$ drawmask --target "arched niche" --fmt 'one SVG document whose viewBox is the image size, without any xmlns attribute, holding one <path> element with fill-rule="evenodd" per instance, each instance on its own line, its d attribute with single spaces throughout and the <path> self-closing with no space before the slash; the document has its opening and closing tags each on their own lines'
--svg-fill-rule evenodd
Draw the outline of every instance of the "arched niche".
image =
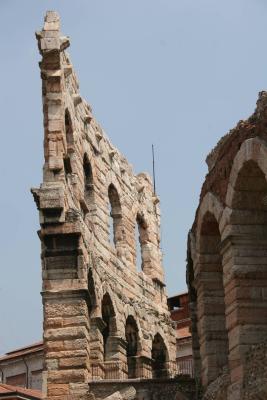
<svg viewBox="0 0 267 400">
<path fill-rule="evenodd" d="M 90 210 L 92 209 L 94 202 L 94 192 L 93 173 L 91 164 L 88 156 L 85 152 L 83 159 L 83 165 L 84 185 L 84 198 L 86 203 Z"/>
<path fill-rule="evenodd" d="M 137 364 L 137 358 L 139 350 L 139 336 L 138 327 L 136 322 L 133 316 L 128 316 L 125 326 L 126 349 L 127 362 L 128 372 L 128 378 L 134 378 L 138 377 Z"/>
<path fill-rule="evenodd" d="M 89 293 L 88 300 L 88 307 L 89 317 L 93 316 L 97 306 L 96 294 L 95 289 L 95 283 L 94 281 L 92 269 L 90 267 L 88 274 L 88 295 Z"/>
<path fill-rule="evenodd" d="M 65 120 L 64 118 L 65 126 L 65 134 L 67 145 L 68 148 L 72 146 L 73 146 L 74 142 L 73 130 L 73 126 L 69 111 L 66 108 L 65 113 Z"/>
<path fill-rule="evenodd" d="M 103 341 L 103 345 L 104 361 L 105 361 L 109 360 L 112 356 L 113 355 L 112 350 L 111 341 L 113 337 L 117 335 L 116 317 L 114 307 L 110 296 L 107 292 L 103 297 L 101 305 L 102 317 L 103 320 L 105 325 L 104 329 L 102 331 Z"/>
<path fill-rule="evenodd" d="M 67 181 L 68 174 L 69 175 L 73 173 L 72 169 L 71 154 L 73 150 L 74 140 L 73 131 L 73 127 L 69 111 L 66 108 L 65 113 L 64 122 L 65 136 L 67 147 L 63 160 L 64 169 L 66 181 Z"/>
<path fill-rule="evenodd" d="M 265 175 L 260 165 L 264 166 L 265 159 L 263 157 L 264 148 L 260 151 L 262 145 L 255 141 L 257 147 L 251 152 L 252 141 L 247 143 L 246 150 L 242 147 L 233 166 L 232 178 L 228 190 L 227 197 L 228 205 L 231 209 L 228 234 L 225 239 L 224 251 L 224 269 L 226 278 L 225 287 L 227 295 L 227 319 L 229 328 L 230 358 L 236 360 L 231 369 L 231 380 L 232 384 L 242 381 L 243 377 L 246 355 L 252 346 L 267 340 L 267 298 L 266 294 L 267 278 L 267 184 Z M 254 159 L 247 159 L 249 154 Z"/>
<path fill-rule="evenodd" d="M 152 343 L 151 357 L 152 363 L 152 377 L 155 378 L 166 378 L 168 375 L 168 353 L 167 348 L 162 337 L 158 332 L 154 337 Z"/>
<path fill-rule="evenodd" d="M 197 315 L 198 319 L 197 326 L 200 348 L 201 362 L 202 366 L 201 371 L 202 382 L 205 387 L 217 377 L 224 367 L 228 365 L 228 336 L 226 327 L 225 306 L 225 295 L 223 279 L 222 257 L 220 252 L 221 238 L 218 222 L 215 217 L 210 211 L 206 211 L 199 223 L 196 247 L 198 252 L 195 268 L 195 284 L 197 299 Z"/>
</svg>

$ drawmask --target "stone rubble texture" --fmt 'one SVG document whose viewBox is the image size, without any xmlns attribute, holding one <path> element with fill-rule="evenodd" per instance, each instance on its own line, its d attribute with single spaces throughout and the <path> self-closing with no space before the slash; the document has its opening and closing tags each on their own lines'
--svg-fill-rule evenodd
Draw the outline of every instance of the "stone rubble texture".
<svg viewBox="0 0 267 400">
<path fill-rule="evenodd" d="M 126 321 L 134 321 L 127 327 L 129 336 L 136 333 L 136 351 L 135 362 L 140 370 L 151 371 L 152 343 L 157 334 L 164 344 L 169 365 L 175 360 L 175 335 L 168 311 L 160 246 L 160 220 L 159 199 L 154 193 L 150 177 L 144 173 L 135 175 L 130 164 L 110 142 L 92 114 L 92 109 L 79 94 L 79 83 L 66 50 L 70 44 L 69 39 L 61 34 L 59 16 L 50 10 L 46 15 L 43 31 L 36 33 L 41 59 L 40 66 L 42 82 L 44 125 L 44 154 L 43 181 L 39 189 L 31 189 L 39 212 L 43 287 L 42 292 L 44 316 L 44 347 L 45 351 L 44 394 L 47 400 L 88 399 L 95 397 L 88 390 L 88 384 L 92 377 L 92 365 L 107 361 L 118 362 L 121 379 L 127 377 L 127 349 Z M 138 224 L 142 257 L 142 271 L 137 271 L 135 228 Z M 114 245 L 110 238 L 113 223 Z M 104 378 L 104 371 L 100 372 L 99 379 Z M 108 334 L 104 344 L 104 331 Z"/>
<path fill-rule="evenodd" d="M 134 387 L 131 386 L 126 389 L 121 390 L 116 392 L 111 395 L 106 397 L 105 400 L 134 400 L 136 395 L 136 391 Z"/>
<path fill-rule="evenodd" d="M 141 380 L 138 379 L 129 381 L 106 381 L 104 382 L 96 381 L 90 384 L 90 387 L 95 396 L 95 400 L 102 400 L 115 393 L 129 387 L 129 384 L 135 388 L 137 395 L 135 400 L 197 400 L 201 398 L 201 393 L 196 392 L 194 383 L 192 385 L 192 379 L 187 376 L 181 376 L 176 379 L 163 379 Z"/>
<path fill-rule="evenodd" d="M 201 380 L 204 391 L 204 399 L 253 400 L 267 398 L 267 378 L 266 355 L 267 325 L 267 184 L 267 93 L 261 91 L 254 114 L 248 120 L 239 122 L 236 127 L 223 137 L 207 158 L 209 170 L 201 190 L 200 200 L 193 225 L 188 237 L 187 278 L 190 300 L 193 351 L 196 377 Z"/>
</svg>

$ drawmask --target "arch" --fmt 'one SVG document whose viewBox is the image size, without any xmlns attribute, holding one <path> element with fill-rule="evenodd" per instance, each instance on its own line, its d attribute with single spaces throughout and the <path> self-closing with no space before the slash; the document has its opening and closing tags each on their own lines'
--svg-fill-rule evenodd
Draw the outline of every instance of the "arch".
<svg viewBox="0 0 267 400">
<path fill-rule="evenodd" d="M 138 334 L 138 339 L 139 337 L 138 344 L 138 354 L 142 355 L 143 347 L 143 341 L 144 339 L 142 334 L 142 330 L 139 319 L 140 317 L 135 309 L 136 308 L 129 304 L 126 304 L 124 307 L 123 318 L 123 327 L 125 327 L 128 317 L 130 317 L 134 319 L 137 326 Z"/>
<path fill-rule="evenodd" d="M 109 210 L 109 214 L 110 218 L 109 223 L 109 240 L 111 244 L 113 243 L 116 248 L 122 242 L 123 238 L 122 215 L 121 205 L 119 196 L 117 190 L 113 184 L 110 184 L 108 188 Z"/>
<path fill-rule="evenodd" d="M 83 166 L 84 186 L 84 198 L 87 204 L 90 209 L 93 205 L 94 201 L 94 193 L 93 174 L 92 167 L 88 157 L 87 153 L 84 153 L 83 162 Z"/>
<path fill-rule="evenodd" d="M 65 140 L 66 138 L 67 149 L 64 155 L 63 159 L 63 163 L 66 181 L 68 181 L 68 175 L 72 174 L 72 170 L 71 151 L 74 144 L 73 127 L 70 115 L 68 109 L 65 109 L 64 120 Z"/>
<path fill-rule="evenodd" d="M 228 300 L 226 304 L 227 322 L 229 327 L 230 357 L 236 360 L 231 372 L 232 384 L 241 378 L 236 378 L 244 368 L 246 356 L 252 345 L 256 345 L 267 338 L 267 327 L 266 323 L 267 309 L 267 300 L 264 295 L 267 285 L 267 185 L 266 177 L 267 173 L 267 148 L 265 143 L 258 138 L 245 140 L 234 160 L 227 189 L 226 202 L 230 210 L 229 225 L 225 239 L 225 245 L 223 249 L 224 255 L 225 287 Z"/>
<path fill-rule="evenodd" d="M 209 192 L 204 196 L 204 197 L 201 202 L 198 211 L 197 219 L 196 236 L 196 247 L 199 242 L 199 238 L 203 219 L 207 212 L 211 213 L 215 218 L 218 223 L 219 228 L 220 230 L 220 223 L 224 209 L 224 208 L 222 204 L 219 200 L 213 193 Z"/>
<path fill-rule="evenodd" d="M 206 386 L 217 377 L 223 367 L 228 366 L 228 335 L 226 327 L 225 310 L 225 298 L 223 278 L 222 256 L 220 252 L 221 240 L 218 221 L 214 215 L 209 210 L 214 203 L 209 201 L 206 207 L 202 207 L 199 221 L 197 236 L 197 251 L 198 255 L 194 269 L 195 281 L 195 286 L 197 297 L 197 314 L 198 316 L 197 329 L 199 337 L 200 352 L 202 368 L 201 373 L 203 386 Z M 223 210 L 217 207 L 212 208 L 217 211 L 218 220 Z"/>
<path fill-rule="evenodd" d="M 267 184 L 265 176 L 263 172 L 256 161 L 252 160 L 249 160 L 244 162 L 241 169 L 240 169 L 234 184 L 231 200 L 231 206 L 232 210 L 240 210 L 252 212 L 267 212 Z"/>
<path fill-rule="evenodd" d="M 106 178 L 106 187 L 110 187 L 111 185 L 115 187 L 119 197 L 121 203 L 121 207 L 123 206 L 122 201 L 124 194 L 121 188 L 120 183 L 116 175 L 113 170 L 109 170 L 107 173 Z"/>
<path fill-rule="evenodd" d="M 229 180 L 226 197 L 226 202 L 227 206 L 231 207 L 233 201 L 234 191 L 239 174 L 245 162 L 250 161 L 254 161 L 258 166 L 266 177 L 267 175 L 267 147 L 266 143 L 257 137 L 248 139 L 242 144 L 234 159 L 233 164 L 230 175 Z"/>
<path fill-rule="evenodd" d="M 128 372 L 128 378 L 136 378 L 138 373 L 137 368 L 137 357 L 140 350 L 139 330 L 136 322 L 132 315 L 129 315 L 126 320 L 125 328 L 126 348 L 126 352 Z"/>
<path fill-rule="evenodd" d="M 88 307 L 89 317 L 90 317 L 94 314 L 97 307 L 97 299 L 95 289 L 95 284 L 93 274 L 91 267 L 88 272 L 88 295 L 89 293 L 88 300 Z"/>
<path fill-rule="evenodd" d="M 152 374 L 153 378 L 164 378 L 168 376 L 168 368 L 167 364 L 169 358 L 167 348 L 164 341 L 162 337 L 159 333 L 156 333 L 153 339 L 152 344 L 151 354 L 152 366 Z"/>
<path fill-rule="evenodd" d="M 74 144 L 73 126 L 73 125 L 70 114 L 68 109 L 66 107 L 65 112 L 64 122 L 65 130 L 65 134 L 67 145 L 68 148 Z"/>
<path fill-rule="evenodd" d="M 112 302 L 111 297 L 108 293 L 105 293 L 102 300 L 101 304 L 101 308 L 102 318 L 104 322 L 105 327 L 102 331 L 104 352 L 104 359 L 105 361 L 110 359 L 113 355 L 110 343 L 110 338 L 111 338 L 117 334 L 116 314 L 115 313 L 114 307 Z"/>
</svg>

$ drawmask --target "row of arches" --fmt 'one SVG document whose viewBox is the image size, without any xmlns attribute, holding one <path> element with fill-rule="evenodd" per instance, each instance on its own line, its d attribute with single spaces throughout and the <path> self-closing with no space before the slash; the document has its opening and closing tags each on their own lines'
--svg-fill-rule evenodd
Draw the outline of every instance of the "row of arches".
<svg viewBox="0 0 267 400">
<path fill-rule="evenodd" d="M 124 225 L 120 198 L 117 190 L 114 184 L 112 182 L 108 187 L 107 193 L 108 201 L 108 239 L 111 246 L 119 249 L 124 246 L 126 242 Z M 80 205 L 81 211 L 84 217 L 89 213 L 89 218 L 95 207 L 94 185 L 93 170 L 88 155 L 85 153 L 83 157 L 83 174 L 84 196 L 84 202 L 82 201 Z M 144 254 L 147 249 L 148 236 L 147 225 L 143 217 L 140 213 L 136 213 L 134 238 L 135 246 L 135 262 L 138 271 L 144 270 L 144 263 L 145 265 Z M 66 179 L 67 181 L 67 176 L 72 173 L 71 158 L 74 143 L 73 130 L 70 114 L 67 109 L 65 112 L 65 132 L 67 147 L 67 153 L 64 158 L 64 168 Z"/>
<path fill-rule="evenodd" d="M 240 383 L 243 375 L 246 354 L 251 346 L 267 339 L 267 298 L 264 294 L 267 289 L 267 253 L 266 249 L 267 241 L 267 146 L 255 137 L 243 143 L 233 162 L 224 206 L 217 197 L 210 192 L 205 195 L 199 207 L 197 217 L 195 235 L 191 236 L 190 251 L 192 258 L 190 274 L 190 289 L 196 310 L 196 330 L 199 336 L 193 339 L 195 343 L 195 364 L 201 366 L 202 383 L 206 385 L 218 377 L 224 368 L 229 369 L 232 384 Z"/>
<path fill-rule="evenodd" d="M 116 248 L 120 248 L 120 246 L 123 246 L 126 242 L 124 226 L 121 203 L 118 192 L 114 185 L 110 184 L 108 189 L 109 209 L 109 240 L 110 244 Z M 148 227 L 146 222 L 141 214 L 137 212 L 135 222 L 134 240 L 135 244 L 135 262 L 138 271 L 144 270 L 144 263 L 145 265 L 144 254 L 147 249 L 147 243 L 149 242 L 148 235 Z"/>
<path fill-rule="evenodd" d="M 101 332 L 103 346 L 102 356 L 100 355 L 98 361 L 104 365 L 112 361 L 115 362 L 120 360 L 125 360 L 128 379 L 139 378 L 144 377 L 144 368 L 150 371 L 151 377 L 158 378 L 166 377 L 168 369 L 168 353 L 167 348 L 161 335 L 157 331 L 152 340 L 150 357 L 144 357 L 144 351 L 141 339 L 142 335 L 140 331 L 140 327 L 136 319 L 133 315 L 128 315 L 124 324 L 124 334 L 122 338 L 118 328 L 118 318 L 109 293 L 105 293 L 102 299 L 101 306 L 102 325 Z M 93 315 L 91 306 L 89 309 L 89 315 Z"/>
</svg>

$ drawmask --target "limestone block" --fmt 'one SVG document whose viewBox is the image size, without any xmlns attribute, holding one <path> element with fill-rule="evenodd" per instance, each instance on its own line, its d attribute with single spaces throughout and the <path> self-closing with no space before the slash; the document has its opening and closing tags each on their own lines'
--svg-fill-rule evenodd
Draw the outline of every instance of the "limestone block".
<svg viewBox="0 0 267 400">
<path fill-rule="evenodd" d="M 79 356 L 80 357 L 72 357 L 64 358 L 60 358 L 58 366 L 61 368 L 82 368 L 87 367 L 87 356 L 83 357 Z"/>
<path fill-rule="evenodd" d="M 69 370 L 48 371 L 48 382 L 51 383 L 58 384 L 56 383 L 63 384 L 67 384 L 71 382 L 75 383 L 76 382 L 84 382 L 84 378 L 85 378 L 83 369 L 71 369 Z M 49 384 L 48 386 L 48 391 L 49 389 Z"/>
<path fill-rule="evenodd" d="M 60 50 L 60 41 L 59 37 L 45 37 L 47 38 L 42 38 L 40 42 L 41 44 L 41 50 L 45 52 L 48 51 L 56 50 Z M 49 31 L 52 26 L 52 24 L 53 23 L 49 24 Z M 54 27 L 56 25 L 54 24 L 53 24 Z M 48 27 L 48 24 L 47 25 Z"/>
<path fill-rule="evenodd" d="M 68 394 L 69 392 L 69 385 L 67 384 L 51 384 L 53 383 L 49 384 L 48 393 L 47 391 L 48 396 L 64 396 Z"/>
<path fill-rule="evenodd" d="M 63 340 L 72 338 L 76 338 L 83 337 L 85 334 L 85 328 L 83 327 L 79 327 L 75 326 L 77 327 L 70 327 L 58 329 L 47 329 L 44 337 L 50 340 Z"/>
</svg>

